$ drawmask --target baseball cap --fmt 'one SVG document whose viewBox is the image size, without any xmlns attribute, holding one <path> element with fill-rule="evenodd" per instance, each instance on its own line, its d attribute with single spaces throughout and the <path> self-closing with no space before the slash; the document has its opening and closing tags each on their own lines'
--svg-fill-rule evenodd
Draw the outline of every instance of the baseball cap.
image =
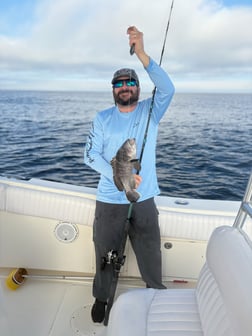
<svg viewBox="0 0 252 336">
<path fill-rule="evenodd" d="M 139 85 L 139 81 L 138 77 L 136 73 L 133 69 L 125 68 L 121 68 L 123 69 L 120 69 L 115 72 L 111 83 L 114 84 L 117 80 L 119 78 L 125 76 L 129 77 L 130 79 L 134 79 L 137 83 L 137 85 Z"/>
</svg>

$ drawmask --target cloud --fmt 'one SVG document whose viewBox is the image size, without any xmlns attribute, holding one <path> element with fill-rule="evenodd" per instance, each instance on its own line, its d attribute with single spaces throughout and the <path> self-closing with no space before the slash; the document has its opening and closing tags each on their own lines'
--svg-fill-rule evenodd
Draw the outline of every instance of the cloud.
<svg viewBox="0 0 252 336">
<path fill-rule="evenodd" d="M 35 10 L 33 24 L 30 30 L 25 35 L 9 36 L 0 35 L 0 68 L 3 75 L 0 78 L 0 83 L 4 83 L 4 79 L 9 73 L 10 79 L 16 75 L 19 79 L 24 75 L 28 76 L 24 82 L 28 85 L 33 84 L 44 88 L 44 85 L 75 89 L 79 84 L 82 88 L 103 87 L 110 78 L 113 71 L 122 66 L 130 66 L 136 68 L 143 80 L 144 85 L 148 80 L 141 66 L 136 60 L 135 56 L 130 56 L 126 30 L 128 26 L 134 24 L 144 33 L 146 51 L 158 62 L 160 58 L 171 2 L 164 0 L 148 3 L 143 0 L 128 2 L 93 0 L 53 0 L 40 0 Z M 175 0 L 167 39 L 165 52 L 162 65 L 171 75 L 177 87 L 188 91 L 214 88 L 218 90 L 245 91 L 251 92 L 252 86 L 252 37 L 250 30 L 252 19 L 252 6 L 226 7 L 219 1 L 193 0 L 187 1 Z"/>
</svg>

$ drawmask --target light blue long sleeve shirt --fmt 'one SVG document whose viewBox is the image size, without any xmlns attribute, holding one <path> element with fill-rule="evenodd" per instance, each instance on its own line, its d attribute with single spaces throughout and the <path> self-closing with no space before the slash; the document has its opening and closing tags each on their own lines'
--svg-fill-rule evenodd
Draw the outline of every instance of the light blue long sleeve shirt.
<svg viewBox="0 0 252 336">
<path fill-rule="evenodd" d="M 101 174 L 97 192 L 97 200 L 108 203 L 121 204 L 129 204 L 124 191 L 119 191 L 115 185 L 113 179 L 113 172 L 110 162 L 126 139 L 135 137 L 137 146 L 137 158 L 140 157 L 146 126 L 152 98 L 150 98 L 140 101 L 132 112 L 126 113 L 120 112 L 116 105 L 97 113 L 92 125 L 86 144 L 84 154 L 84 162 L 89 166 Z M 142 201 L 155 196 L 160 193 L 157 180 L 156 171 L 156 142 L 159 122 L 166 111 L 170 103 L 174 93 L 174 87 L 169 77 L 164 70 L 157 65 L 151 58 L 149 65 L 145 69 L 157 90 L 156 91 L 147 138 L 141 164 L 140 176 L 142 177 L 142 181 L 137 190 L 141 196 L 138 201 Z"/>
</svg>

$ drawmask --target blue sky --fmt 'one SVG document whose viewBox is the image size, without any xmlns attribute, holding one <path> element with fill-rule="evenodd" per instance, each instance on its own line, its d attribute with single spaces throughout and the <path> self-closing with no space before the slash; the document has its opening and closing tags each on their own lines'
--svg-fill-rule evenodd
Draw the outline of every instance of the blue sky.
<svg viewBox="0 0 252 336">
<path fill-rule="evenodd" d="M 127 26 L 135 24 L 144 34 L 146 52 L 159 63 L 164 34 L 169 13 L 171 1 L 163 0 L 148 3 L 144 0 L 122 2 L 112 0 L 0 0 L 0 89 L 75 90 L 110 90 L 110 80 L 113 72 L 118 68 L 126 66 L 135 68 L 141 79 L 142 90 L 147 91 L 152 88 L 146 75 L 135 56 L 130 56 L 128 51 Z M 195 92 L 252 92 L 252 1 L 185 0 L 175 0 L 165 53 L 162 65 L 170 74 L 178 91 Z"/>
</svg>

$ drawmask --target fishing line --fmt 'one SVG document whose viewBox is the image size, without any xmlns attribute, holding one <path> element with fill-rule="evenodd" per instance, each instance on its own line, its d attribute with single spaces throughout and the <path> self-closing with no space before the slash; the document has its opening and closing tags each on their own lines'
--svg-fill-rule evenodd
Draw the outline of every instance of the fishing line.
<svg viewBox="0 0 252 336">
<path fill-rule="evenodd" d="M 150 121 L 152 113 L 156 91 L 156 85 L 153 90 L 152 97 L 152 98 L 149 111 L 148 116 L 146 127 L 144 135 L 143 142 L 141 150 L 139 159 L 140 163 L 141 163 L 145 147 L 147 140 L 148 133 Z M 174 0 L 172 0 L 171 6 L 170 9 L 169 16 L 167 24 L 164 38 L 163 45 L 160 58 L 159 66 L 161 66 L 165 49 L 167 37 L 171 19 L 172 12 L 173 8 Z M 137 174 L 139 174 L 139 171 L 137 171 Z M 132 51 L 133 50 L 130 50 L 130 54 Z"/>
</svg>

